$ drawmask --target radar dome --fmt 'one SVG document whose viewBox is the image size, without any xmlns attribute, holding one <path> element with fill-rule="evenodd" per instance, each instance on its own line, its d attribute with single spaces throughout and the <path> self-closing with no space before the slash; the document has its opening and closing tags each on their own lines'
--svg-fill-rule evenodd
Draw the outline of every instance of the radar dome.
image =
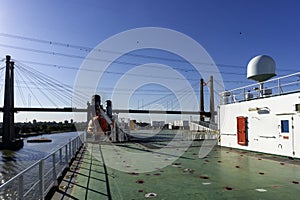
<svg viewBox="0 0 300 200">
<path fill-rule="evenodd" d="M 276 76 L 276 71 L 275 73 L 276 66 L 275 62 L 270 56 L 264 55 L 260 55 L 251 59 L 247 67 L 247 78 L 250 79 L 254 80 L 258 82 L 262 82 L 267 80 L 273 77 L 274 76 Z"/>
</svg>

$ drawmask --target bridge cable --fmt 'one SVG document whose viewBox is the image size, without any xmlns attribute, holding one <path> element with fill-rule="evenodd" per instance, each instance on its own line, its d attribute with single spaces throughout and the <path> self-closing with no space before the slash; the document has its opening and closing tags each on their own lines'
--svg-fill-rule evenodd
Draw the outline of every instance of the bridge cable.
<svg viewBox="0 0 300 200">
<path fill-rule="evenodd" d="M 23 75 L 27 74 L 25 75 L 27 75 L 27 79 L 33 80 L 32 81 L 33 85 L 37 87 L 35 88 L 46 97 L 54 106 L 58 107 L 56 103 L 40 88 L 39 87 L 35 81 L 40 82 L 42 85 L 43 83 L 38 79 L 34 79 L 34 77 L 29 75 L 28 71 L 24 70 L 23 71 Z"/>
<path fill-rule="evenodd" d="M 16 86 L 21 97 L 21 99 L 23 103 L 23 104 L 25 108 L 26 102 L 25 97 L 23 91 L 20 86 L 21 84 L 20 85 L 20 80 L 17 78 L 15 78 L 16 84 Z M 16 74 L 16 77 L 20 76 L 19 73 L 19 71 L 17 70 L 15 70 Z M 1 77 L 2 75 L 3 74 L 0 75 Z"/>
<path fill-rule="evenodd" d="M 40 83 L 42 87 L 47 88 L 48 88 L 50 92 L 52 89 L 52 95 L 56 97 L 56 99 L 57 99 L 64 104 L 68 104 L 70 102 L 68 102 L 60 96 L 64 96 L 69 99 L 70 99 L 66 94 L 65 92 L 60 92 L 61 90 L 61 88 L 55 87 L 49 87 L 52 86 L 52 83 L 47 81 L 45 78 L 40 76 L 35 73 L 32 72 L 32 71 L 25 68 L 23 68 L 24 72 L 29 76 L 33 78 L 30 79 L 35 80 L 35 81 Z M 51 98 L 46 94 L 35 84 L 41 93 L 43 93 L 47 98 L 48 96 L 49 101 L 51 101 L 53 105 L 57 106 L 57 104 L 51 100 Z"/>
<path fill-rule="evenodd" d="M 36 96 L 28 85 L 24 78 L 23 74 L 21 72 L 20 74 L 21 76 L 20 77 L 26 86 L 27 88 L 33 96 L 34 98 L 41 107 L 43 108 L 42 104 L 40 102 Z"/>
<path fill-rule="evenodd" d="M 42 73 L 34 69 L 27 66 L 26 65 L 26 69 L 29 68 L 28 72 L 32 74 L 34 76 L 41 79 L 41 80 L 45 81 L 48 85 L 53 87 L 54 89 L 54 91 L 58 92 L 60 91 L 59 95 L 63 95 L 64 96 L 70 100 L 71 100 L 71 94 L 73 93 L 72 89 L 69 88 L 71 87 L 58 81 L 49 76 Z M 67 96 L 65 92 L 66 90 L 70 96 Z M 82 97 L 83 96 L 79 97 L 82 98 Z M 62 90 L 63 89 L 65 90 Z"/>
</svg>

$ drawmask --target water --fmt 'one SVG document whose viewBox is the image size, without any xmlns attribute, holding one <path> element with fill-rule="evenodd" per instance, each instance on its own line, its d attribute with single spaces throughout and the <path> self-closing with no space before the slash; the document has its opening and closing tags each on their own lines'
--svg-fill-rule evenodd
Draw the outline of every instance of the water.
<svg viewBox="0 0 300 200">
<path fill-rule="evenodd" d="M 24 147 L 18 151 L 0 150 L 0 185 L 2 184 L 14 176 L 34 163 L 48 155 L 62 146 L 68 142 L 72 138 L 78 136 L 78 132 L 66 132 L 64 133 L 50 134 L 46 134 L 42 136 L 29 137 L 24 140 Z M 37 138 L 44 137 L 52 139 L 52 143 L 27 143 L 27 139 Z"/>
</svg>

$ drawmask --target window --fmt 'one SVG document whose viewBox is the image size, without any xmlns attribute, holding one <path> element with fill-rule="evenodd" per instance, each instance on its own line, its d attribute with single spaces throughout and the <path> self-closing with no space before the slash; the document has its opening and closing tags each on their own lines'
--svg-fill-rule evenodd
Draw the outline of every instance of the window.
<svg viewBox="0 0 300 200">
<path fill-rule="evenodd" d="M 294 109 L 298 112 L 300 112 L 300 104 L 296 104 L 295 107 L 297 109 Z"/>
<path fill-rule="evenodd" d="M 284 133 L 289 133 L 289 120 L 281 120 L 281 132 Z"/>
</svg>

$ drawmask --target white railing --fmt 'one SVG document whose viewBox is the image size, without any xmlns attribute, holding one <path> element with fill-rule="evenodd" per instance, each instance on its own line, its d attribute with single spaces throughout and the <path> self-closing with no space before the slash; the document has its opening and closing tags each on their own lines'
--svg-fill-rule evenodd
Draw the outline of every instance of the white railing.
<svg viewBox="0 0 300 200">
<path fill-rule="evenodd" d="M 57 181 L 60 176 L 62 176 L 63 171 L 68 167 L 71 160 L 76 154 L 83 144 L 85 135 L 83 133 L 75 138 L 69 140 L 69 142 L 59 148 L 42 159 L 36 162 L 0 186 L 0 199 L 20 199 L 18 200 L 27 199 L 44 199 L 45 197 L 52 187 L 59 185 Z M 28 178 L 30 181 L 29 183 Z"/>
<path fill-rule="evenodd" d="M 262 98 L 281 95 L 289 93 L 298 92 L 300 91 L 300 72 L 299 72 L 285 76 L 268 80 L 260 83 L 257 83 L 227 91 L 222 92 L 220 95 L 221 95 L 221 104 L 228 104 L 251 100 L 253 99 Z"/>
</svg>

